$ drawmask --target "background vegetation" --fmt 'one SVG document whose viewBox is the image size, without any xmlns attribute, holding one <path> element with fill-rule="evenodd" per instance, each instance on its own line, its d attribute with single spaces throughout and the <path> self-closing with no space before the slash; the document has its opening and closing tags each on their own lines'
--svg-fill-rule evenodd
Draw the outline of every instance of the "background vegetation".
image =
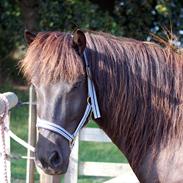
<svg viewBox="0 0 183 183">
<path fill-rule="evenodd" d="M 118 36 L 124 36 L 142 40 L 151 40 L 150 31 L 162 37 L 164 28 L 165 27 L 176 35 L 179 41 L 177 46 L 181 46 L 183 39 L 183 1 L 177 0 L 94 0 L 1 0 L 0 3 L 0 92 L 11 91 L 15 91 L 21 100 L 26 101 L 28 98 L 28 91 L 16 85 L 25 84 L 26 83 L 18 69 L 18 61 L 23 57 L 26 46 L 23 36 L 23 32 L 25 28 L 35 32 L 49 30 L 72 31 L 75 24 L 82 29 L 87 29 L 98 30 L 108 32 Z M 109 161 L 122 162 L 127 161 L 119 153 L 115 147 L 110 145 L 92 145 L 92 149 L 89 144 L 81 144 L 81 160 Z M 12 112 L 12 129 L 20 136 L 25 139 L 27 138 L 27 110 L 26 106 L 21 108 L 15 108 Z M 12 160 L 12 171 L 14 180 L 17 179 L 25 179 L 25 160 Z M 25 148 L 24 149 L 12 141 L 12 151 L 15 153 L 26 154 Z M 101 182 L 103 179 L 95 180 L 92 178 L 81 178 L 79 182 Z M 114 156 L 107 156 L 110 154 L 114 154 Z M 87 145 L 87 153 L 85 150 Z"/>
<path fill-rule="evenodd" d="M 23 56 L 22 52 L 25 48 L 25 43 L 23 37 L 23 32 L 25 28 L 35 32 L 45 30 L 51 30 L 72 31 L 74 23 L 80 27 L 80 28 L 104 31 L 117 35 L 130 37 L 143 40 L 150 39 L 149 33 L 153 32 L 157 34 L 162 34 L 162 27 L 167 27 L 171 32 L 171 28 L 178 37 L 180 41 L 183 39 L 183 1 L 177 0 L 137 0 L 139 1 L 131 0 L 1 0 L 0 4 L 0 77 L 1 82 L 5 79 L 13 79 L 17 81 L 20 81 L 22 77 L 18 74 L 17 67 L 17 61 Z"/>
</svg>

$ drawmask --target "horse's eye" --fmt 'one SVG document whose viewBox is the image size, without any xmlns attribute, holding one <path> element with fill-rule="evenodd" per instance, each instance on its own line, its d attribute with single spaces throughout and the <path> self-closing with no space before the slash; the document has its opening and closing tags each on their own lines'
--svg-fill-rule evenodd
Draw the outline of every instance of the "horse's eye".
<svg viewBox="0 0 183 183">
<path fill-rule="evenodd" d="M 80 81 L 76 82 L 73 86 L 72 89 L 76 89 L 77 88 L 81 85 L 82 81 Z"/>
</svg>

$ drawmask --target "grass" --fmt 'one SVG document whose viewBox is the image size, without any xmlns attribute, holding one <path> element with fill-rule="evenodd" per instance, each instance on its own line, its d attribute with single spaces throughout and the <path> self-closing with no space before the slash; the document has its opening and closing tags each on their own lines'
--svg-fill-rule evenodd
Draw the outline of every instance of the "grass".
<svg viewBox="0 0 183 183">
<path fill-rule="evenodd" d="M 121 155 L 121 154 L 116 146 L 110 143 L 102 143 L 80 142 L 79 149 L 79 160 L 81 161 L 85 161 L 108 162 L 127 162 L 127 161 L 123 155 Z M 20 107 L 15 107 L 11 112 L 11 129 L 20 137 L 25 140 L 27 140 L 27 136 L 28 132 L 27 133 L 28 111 L 28 106 L 24 106 Z M 26 172 L 26 161 L 22 159 L 14 160 L 13 158 L 11 162 L 11 166 L 12 178 L 13 182 L 25 182 Z M 19 87 L 17 87 L 14 85 L 8 84 L 6 84 L 0 87 L 0 93 L 11 91 L 15 92 L 17 94 L 20 101 L 28 101 L 28 90 L 23 90 Z M 100 183 L 108 179 L 100 177 L 99 178 L 93 177 L 80 176 L 79 179 L 78 183 Z M 11 152 L 14 154 L 22 155 L 26 155 L 26 149 L 12 140 L 11 141 Z M 93 127 L 97 127 L 97 126 L 94 122 L 90 122 L 88 126 Z M 36 178 L 38 181 L 39 177 L 38 174 L 36 172 Z"/>
</svg>

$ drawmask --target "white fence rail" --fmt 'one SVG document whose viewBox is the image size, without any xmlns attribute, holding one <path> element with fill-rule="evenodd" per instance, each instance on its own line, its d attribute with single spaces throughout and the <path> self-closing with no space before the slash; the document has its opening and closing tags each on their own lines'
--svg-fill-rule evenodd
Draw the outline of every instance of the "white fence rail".
<svg viewBox="0 0 183 183">
<path fill-rule="evenodd" d="M 9 109 L 13 108 L 18 102 L 18 97 L 16 96 L 17 95 L 12 92 L 7 92 L 2 94 L 0 94 L 7 98 L 9 105 Z M 5 105 L 3 101 L 0 101 L 0 115 L 4 112 L 5 108 Z"/>
<path fill-rule="evenodd" d="M 105 183 L 115 183 L 113 182 L 120 183 L 128 183 L 130 179 L 130 183 L 137 183 L 139 182 L 134 173 L 129 165 L 130 164 L 120 163 L 114 163 L 94 162 L 80 162 L 78 161 L 79 151 L 79 141 L 101 142 L 111 142 L 110 138 L 100 129 L 96 128 L 83 128 L 80 133 L 79 135 L 79 139 L 76 140 L 74 147 L 71 154 L 69 168 L 67 174 L 65 175 L 65 179 L 64 183 L 77 183 L 79 174 L 80 175 L 87 176 L 92 176 L 109 177 L 113 178 Z"/>
</svg>

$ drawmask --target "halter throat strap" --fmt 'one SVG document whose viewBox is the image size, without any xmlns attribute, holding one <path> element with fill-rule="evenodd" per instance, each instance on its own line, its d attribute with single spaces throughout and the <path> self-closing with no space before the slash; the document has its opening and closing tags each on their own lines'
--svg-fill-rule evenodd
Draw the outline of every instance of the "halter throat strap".
<svg viewBox="0 0 183 183">
<path fill-rule="evenodd" d="M 88 95 L 91 100 L 92 110 L 95 119 L 100 118 L 101 116 L 100 112 L 97 98 L 96 93 L 95 87 L 92 79 L 92 76 L 88 61 L 86 56 L 86 52 L 84 50 L 84 59 L 86 67 L 87 79 L 88 91 Z"/>
<path fill-rule="evenodd" d="M 100 118 L 101 116 L 97 99 L 95 88 L 91 75 L 91 71 L 89 65 L 86 55 L 86 54 L 85 50 L 83 54 L 86 67 L 87 80 L 88 94 L 87 105 L 83 116 L 79 124 L 76 129 L 72 134 L 59 125 L 56 124 L 52 122 L 50 122 L 44 119 L 37 117 L 37 128 L 43 128 L 54 132 L 64 137 L 65 138 L 72 144 L 75 138 L 76 137 L 80 130 L 84 125 L 91 112 L 93 113 L 95 119 Z M 90 101 L 88 100 L 89 98 L 90 100 Z M 91 104 L 90 102 L 91 100 Z"/>
</svg>

